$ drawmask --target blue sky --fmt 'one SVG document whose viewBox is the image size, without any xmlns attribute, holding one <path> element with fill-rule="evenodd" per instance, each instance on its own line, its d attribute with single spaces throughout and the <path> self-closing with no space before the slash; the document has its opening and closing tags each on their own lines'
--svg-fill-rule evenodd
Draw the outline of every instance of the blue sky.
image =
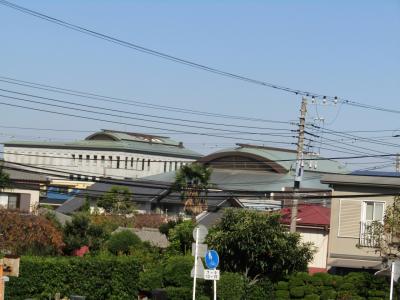
<svg viewBox="0 0 400 300">
<path fill-rule="evenodd" d="M 180 1 L 30 1 L 14 0 L 16 4 L 140 45 L 224 70 L 281 85 L 350 99 L 368 104 L 400 109 L 399 99 L 400 91 L 400 1 Z M 118 97 L 141 100 L 151 103 L 213 112 L 287 121 L 297 119 L 301 98 L 291 94 L 219 76 L 170 62 L 96 39 L 20 13 L 0 5 L 0 31 L 1 37 L 0 58 L 0 75 L 31 81 Z M 339 105 L 318 106 L 318 115 L 325 118 L 331 129 L 345 130 L 399 129 L 398 115 L 351 107 L 343 105 L 338 113 Z M 0 125 L 91 130 L 110 128 L 144 132 L 156 132 L 151 130 L 57 116 L 1 106 Z M 241 141 L 239 135 L 236 140 L 167 134 L 204 153 Z M 80 139 L 86 134 L 39 132 L 0 128 L 4 140 L 8 139 L 7 134 L 50 137 L 54 139 Z M 173 117 L 188 117 L 194 120 L 219 121 L 215 119 L 130 107 L 135 111 Z M 0 87 L 44 95 L 46 93 L 0 83 Z M 373 151 L 398 152 L 394 149 L 364 144 Z M 308 117 L 311 121 L 317 114 L 314 106 L 310 105 Z M 222 120 L 233 124 L 256 125 L 260 124 L 230 120 Z M 392 133 L 371 134 L 374 138 Z M 341 153 L 329 152 L 325 155 L 345 155 Z M 71 99 L 52 94 L 61 99 Z"/>
</svg>

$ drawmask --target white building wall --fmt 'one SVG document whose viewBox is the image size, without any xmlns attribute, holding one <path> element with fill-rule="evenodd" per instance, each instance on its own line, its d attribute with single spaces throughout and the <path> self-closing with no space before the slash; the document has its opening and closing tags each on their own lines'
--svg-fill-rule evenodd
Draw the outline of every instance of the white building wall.
<svg viewBox="0 0 400 300">
<path fill-rule="evenodd" d="M 72 149 L 31 148 L 25 147 L 4 147 L 4 157 L 5 161 L 38 166 L 45 168 L 58 169 L 67 172 L 89 175 L 87 176 L 122 178 L 138 178 L 176 170 L 183 164 L 188 163 L 195 160 L 176 157 L 137 153 L 131 153 L 120 151 L 104 151 Z"/>
<path fill-rule="evenodd" d="M 309 267 L 318 268 L 327 268 L 327 263 L 328 241 L 329 237 L 324 230 L 314 229 L 298 228 L 298 232 L 299 232 L 304 243 L 310 242 L 314 245 L 312 248 L 316 251 L 314 255 L 313 261 L 309 265 Z"/>
</svg>

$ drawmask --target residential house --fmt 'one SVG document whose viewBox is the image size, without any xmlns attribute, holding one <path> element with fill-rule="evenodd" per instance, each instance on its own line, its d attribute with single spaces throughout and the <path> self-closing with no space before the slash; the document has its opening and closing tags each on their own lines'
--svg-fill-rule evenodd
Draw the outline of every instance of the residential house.
<svg viewBox="0 0 400 300">
<path fill-rule="evenodd" d="M 363 175 L 358 175 L 354 174 L 346 175 L 333 174 L 324 176 L 320 182 L 328 184 L 332 187 L 331 220 L 329 240 L 328 259 L 328 264 L 332 272 L 344 272 L 361 269 L 368 270 L 377 270 L 381 268 L 381 258 L 374 247 L 374 243 L 368 233 L 367 228 L 373 221 L 382 222 L 385 214 L 385 209 L 393 203 L 393 195 L 400 193 L 400 178 L 398 174 L 382 173 L 375 175 L 372 171 Z"/>
<path fill-rule="evenodd" d="M 328 247 L 329 243 L 330 217 L 330 208 L 324 207 L 322 205 L 308 204 L 302 204 L 298 206 L 297 225 L 296 230 L 301 236 L 303 242 L 308 243 L 312 243 L 314 252 L 315 250 L 313 261 L 309 265 L 309 273 L 323 272 L 327 272 Z M 289 227 L 291 219 L 291 207 L 286 207 L 280 211 L 282 215 L 281 222 Z"/>
<path fill-rule="evenodd" d="M 24 212 L 33 212 L 38 208 L 41 194 L 41 188 L 48 184 L 48 180 L 47 176 L 19 168 L 6 162 L 2 162 L 1 166 L 4 172 L 8 174 L 12 185 L 8 188 L 0 189 L 0 207 L 8 209 L 17 210 Z"/>
</svg>

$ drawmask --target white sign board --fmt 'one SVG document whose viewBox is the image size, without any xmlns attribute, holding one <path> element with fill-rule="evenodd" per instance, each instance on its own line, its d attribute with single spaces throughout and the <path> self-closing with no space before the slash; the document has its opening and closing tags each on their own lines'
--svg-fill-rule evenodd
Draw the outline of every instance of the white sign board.
<svg viewBox="0 0 400 300">
<path fill-rule="evenodd" d="M 200 278 L 203 279 L 204 277 L 204 267 L 202 261 L 200 257 L 197 258 L 197 263 L 196 278 Z M 194 265 L 191 271 L 191 275 L 192 279 L 194 276 L 194 272 L 195 268 Z"/>
<path fill-rule="evenodd" d="M 218 270 L 211 269 L 207 269 L 205 270 L 204 271 L 204 279 L 207 280 L 219 280 L 220 278 L 220 271 Z"/>
<path fill-rule="evenodd" d="M 206 244 L 198 244 L 197 247 L 198 245 L 197 253 L 198 257 L 205 257 L 205 255 L 208 249 L 208 245 Z M 192 243 L 192 256 L 195 256 L 196 247 L 196 243 Z"/>
<path fill-rule="evenodd" d="M 208 229 L 203 225 L 200 224 L 196 226 L 193 231 L 193 236 L 194 240 L 200 243 L 204 242 L 205 238 L 206 237 L 208 233 Z M 197 231 L 198 229 L 198 233 Z M 197 236 L 197 240 L 196 238 Z"/>
</svg>

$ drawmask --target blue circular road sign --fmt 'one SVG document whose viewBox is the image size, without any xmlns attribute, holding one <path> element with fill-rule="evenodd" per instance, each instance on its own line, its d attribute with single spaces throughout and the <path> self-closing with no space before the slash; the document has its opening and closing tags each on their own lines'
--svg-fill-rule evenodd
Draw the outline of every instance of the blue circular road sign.
<svg viewBox="0 0 400 300">
<path fill-rule="evenodd" d="M 219 257 L 218 253 L 214 250 L 209 250 L 208 252 L 207 250 L 205 257 L 205 261 L 207 268 L 211 269 L 215 269 L 218 265 L 219 263 Z"/>
</svg>

